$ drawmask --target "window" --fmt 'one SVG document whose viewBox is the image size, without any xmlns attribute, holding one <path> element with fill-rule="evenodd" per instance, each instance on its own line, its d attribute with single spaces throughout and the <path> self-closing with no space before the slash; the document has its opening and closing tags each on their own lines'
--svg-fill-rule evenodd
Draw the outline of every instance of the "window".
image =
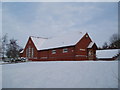
<svg viewBox="0 0 120 90">
<path fill-rule="evenodd" d="M 80 51 L 85 51 L 85 49 L 80 49 Z"/>
<path fill-rule="evenodd" d="M 88 54 L 89 54 L 89 56 L 93 55 L 93 51 L 91 49 Z"/>
<path fill-rule="evenodd" d="M 64 50 L 63 48 L 63 53 L 69 52 L 68 51 L 68 49 L 66 47 Z"/>
<path fill-rule="evenodd" d="M 86 35 L 86 38 L 88 38 L 88 35 Z"/>
<path fill-rule="evenodd" d="M 31 47 L 29 45 L 28 52 L 28 56 L 30 59 L 31 55 Z"/>
<path fill-rule="evenodd" d="M 32 57 L 33 59 L 34 55 L 34 48 L 32 48 L 31 58 Z"/>
<path fill-rule="evenodd" d="M 26 48 L 26 57 L 28 57 L 28 48 Z"/>
<path fill-rule="evenodd" d="M 56 54 L 56 50 L 52 50 L 52 54 Z"/>
<path fill-rule="evenodd" d="M 26 48 L 26 57 L 30 58 L 34 58 L 34 48 L 33 48 L 29 46 L 30 47 Z"/>
</svg>

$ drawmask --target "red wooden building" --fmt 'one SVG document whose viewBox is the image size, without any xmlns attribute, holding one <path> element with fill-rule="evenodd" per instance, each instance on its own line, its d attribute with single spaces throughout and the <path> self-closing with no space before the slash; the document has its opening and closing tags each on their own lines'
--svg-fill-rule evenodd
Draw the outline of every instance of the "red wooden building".
<svg viewBox="0 0 120 90">
<path fill-rule="evenodd" d="M 30 36 L 26 45 L 22 53 L 21 52 L 21 57 L 25 57 L 29 59 L 29 60 L 38 61 L 72 61 L 89 60 L 96 60 L 96 51 L 97 47 L 96 45 L 91 39 L 88 34 L 89 33 L 76 32 L 78 33 L 70 33 L 61 35 L 51 38 L 46 38 Z"/>
</svg>

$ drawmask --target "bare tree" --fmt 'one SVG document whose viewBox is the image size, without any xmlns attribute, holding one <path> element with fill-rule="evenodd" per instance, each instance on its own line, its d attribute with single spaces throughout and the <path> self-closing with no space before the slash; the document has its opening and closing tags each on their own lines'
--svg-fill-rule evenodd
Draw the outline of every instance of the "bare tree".
<svg viewBox="0 0 120 90">
<path fill-rule="evenodd" d="M 8 42 L 8 37 L 6 33 L 2 38 L 2 51 L 1 49 L 2 53 L 2 59 L 6 58 L 5 57 L 7 44 Z"/>
<path fill-rule="evenodd" d="M 113 48 L 120 48 L 120 39 L 118 35 L 119 34 L 113 34 L 110 39 L 110 47 Z"/>
<path fill-rule="evenodd" d="M 109 46 L 107 42 L 105 42 L 102 48 L 105 49 L 107 49 Z"/>
<path fill-rule="evenodd" d="M 17 44 L 17 40 L 13 39 L 10 39 L 10 41 L 8 45 L 7 44 L 7 49 L 6 56 L 9 58 L 18 58 L 20 53 L 19 54 L 20 48 L 21 47 Z"/>
<path fill-rule="evenodd" d="M 118 34 L 113 34 L 110 39 L 111 44 L 112 43 L 118 40 Z"/>
</svg>

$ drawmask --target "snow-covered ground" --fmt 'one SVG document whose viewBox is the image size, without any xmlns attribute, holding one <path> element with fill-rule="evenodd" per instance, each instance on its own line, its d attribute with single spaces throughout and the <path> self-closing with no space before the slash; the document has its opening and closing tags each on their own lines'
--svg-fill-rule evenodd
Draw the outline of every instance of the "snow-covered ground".
<svg viewBox="0 0 120 90">
<path fill-rule="evenodd" d="M 2 65 L 0 65 L 0 90 L 2 89 Z"/>
<path fill-rule="evenodd" d="M 3 88 L 117 88 L 118 86 L 118 61 L 78 61 L 60 61 L 54 62 L 56 61 L 53 61 L 49 62 L 31 62 L 12 64 L 6 64 L 2 65 L 3 75 L 3 80 L 2 84 Z"/>
<path fill-rule="evenodd" d="M 2 64 L 4 62 L 0 60 L 0 64 Z"/>
<path fill-rule="evenodd" d="M 7 63 L 9 62 L 0 61 L 0 65 L 3 64 Z"/>
</svg>

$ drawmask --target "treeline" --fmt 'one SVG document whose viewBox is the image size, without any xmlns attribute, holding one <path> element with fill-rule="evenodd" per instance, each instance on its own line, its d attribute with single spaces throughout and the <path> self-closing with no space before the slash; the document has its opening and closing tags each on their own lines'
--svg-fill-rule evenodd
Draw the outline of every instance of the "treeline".
<svg viewBox="0 0 120 90">
<path fill-rule="evenodd" d="M 1 41 L 0 50 L 1 51 L 0 54 L 2 56 L 0 56 L 3 60 L 7 57 L 8 58 L 18 58 L 20 56 L 20 52 L 22 49 L 18 44 L 16 39 L 9 39 L 8 41 L 8 35 L 6 34 L 4 35 L 3 36 L 0 41 Z"/>
<path fill-rule="evenodd" d="M 98 48 L 99 49 L 120 49 L 120 38 L 118 34 L 114 34 L 110 37 L 109 41 L 104 43 L 103 46 Z M 109 42 L 109 43 L 108 44 L 108 42 Z"/>
</svg>

